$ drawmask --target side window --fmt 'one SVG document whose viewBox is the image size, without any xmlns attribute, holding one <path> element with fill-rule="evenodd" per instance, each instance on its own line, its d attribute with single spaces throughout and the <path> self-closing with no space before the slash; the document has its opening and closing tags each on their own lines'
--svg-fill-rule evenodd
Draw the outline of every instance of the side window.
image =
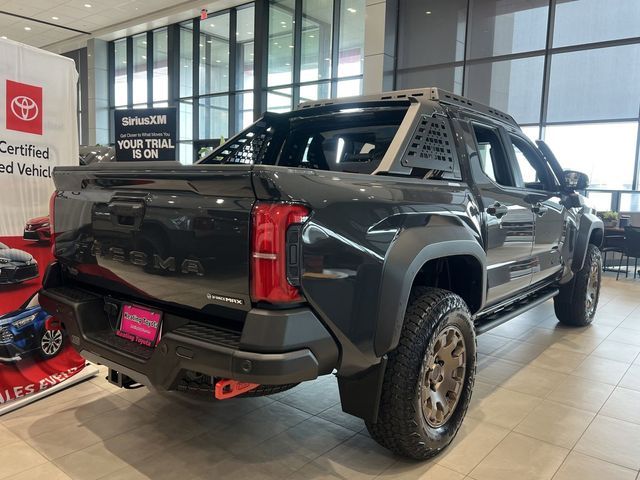
<svg viewBox="0 0 640 480">
<path fill-rule="evenodd" d="M 478 154 L 481 167 L 486 175 L 498 184 L 505 186 L 515 186 L 515 183 L 510 172 L 507 158 L 498 131 L 493 128 L 473 123 L 472 124 L 478 148 Z"/>
<path fill-rule="evenodd" d="M 509 134 L 519 172 L 516 172 L 516 178 L 520 174 L 519 186 L 531 189 L 544 190 L 553 190 L 553 182 L 550 178 L 549 173 L 546 169 L 543 159 L 536 152 L 532 146 L 527 143 L 527 141 L 513 134 Z"/>
</svg>

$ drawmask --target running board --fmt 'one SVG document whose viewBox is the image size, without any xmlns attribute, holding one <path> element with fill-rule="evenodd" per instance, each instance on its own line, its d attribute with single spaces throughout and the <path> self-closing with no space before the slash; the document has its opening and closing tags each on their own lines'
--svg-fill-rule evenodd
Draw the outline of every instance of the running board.
<svg viewBox="0 0 640 480">
<path fill-rule="evenodd" d="M 538 293 L 534 294 L 499 311 L 488 316 L 484 319 L 479 320 L 475 328 L 478 335 L 489 331 L 522 314 L 540 304 L 541 304 L 554 297 L 559 293 L 559 289 L 545 289 Z"/>
</svg>

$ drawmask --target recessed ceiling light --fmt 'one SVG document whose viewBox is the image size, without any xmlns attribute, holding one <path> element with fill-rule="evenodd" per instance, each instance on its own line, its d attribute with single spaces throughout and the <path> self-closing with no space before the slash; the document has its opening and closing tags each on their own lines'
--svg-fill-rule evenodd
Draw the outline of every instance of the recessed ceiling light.
<svg viewBox="0 0 640 480">
<path fill-rule="evenodd" d="M 87 3 L 85 3 L 84 6 L 86 8 L 92 8 L 92 5 Z"/>
<path fill-rule="evenodd" d="M 29 31 L 31 30 L 31 27 L 26 26 L 25 25 L 24 30 Z"/>
<path fill-rule="evenodd" d="M 294 46 L 293 45 L 289 45 L 289 48 L 294 48 Z"/>
<path fill-rule="evenodd" d="M 207 43 L 210 44 L 213 42 L 211 40 L 207 40 Z"/>
<path fill-rule="evenodd" d="M 5 35 L 1 36 L 0 38 L 5 39 L 7 39 L 7 36 L 3 36 Z"/>
<path fill-rule="evenodd" d="M 292 64 L 289 63 L 285 63 L 285 66 L 289 66 Z"/>
<path fill-rule="evenodd" d="M 201 57 L 202 60 L 206 60 L 206 57 Z"/>
<path fill-rule="evenodd" d="M 315 38 L 315 35 L 309 35 L 309 38 Z"/>
<path fill-rule="evenodd" d="M 347 7 L 347 11 L 351 13 L 355 13 L 358 11 L 354 8 L 349 7 L 348 9 Z"/>
<path fill-rule="evenodd" d="M 431 11 L 427 11 L 425 12 L 427 15 L 431 15 L 433 13 Z"/>
<path fill-rule="evenodd" d="M 142 59 L 146 59 L 147 57 L 144 55 L 141 56 Z"/>
<path fill-rule="evenodd" d="M 203 44 L 199 44 L 199 47 L 203 47 L 204 45 Z"/>
<path fill-rule="evenodd" d="M 215 24 L 211 23 L 213 24 L 210 24 L 211 27 L 215 27 Z"/>
<path fill-rule="evenodd" d="M 125 64 L 127 63 L 126 60 L 123 60 L 122 63 Z"/>
<path fill-rule="evenodd" d="M 147 45 L 147 41 L 142 41 L 142 43 L 143 45 Z"/>
<path fill-rule="evenodd" d="M 54 20 L 59 20 L 59 17 L 55 16 L 52 16 L 51 19 Z"/>
</svg>

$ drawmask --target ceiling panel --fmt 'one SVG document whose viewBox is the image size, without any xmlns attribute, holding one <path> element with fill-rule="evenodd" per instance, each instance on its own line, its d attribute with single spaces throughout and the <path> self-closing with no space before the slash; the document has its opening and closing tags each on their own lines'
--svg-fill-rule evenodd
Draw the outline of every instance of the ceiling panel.
<svg viewBox="0 0 640 480">
<path fill-rule="evenodd" d="M 141 21 L 147 15 L 156 14 L 161 10 L 173 7 L 182 2 L 174 0 L 0 0 L 0 10 L 67 27 L 91 33 L 141 17 Z M 5 36 L 11 39 L 39 47 L 78 36 L 78 32 L 63 29 L 41 24 L 37 22 L 0 14 L 0 36 Z M 24 29 L 29 26 L 30 32 Z M 54 32 L 50 31 L 54 27 Z"/>
</svg>

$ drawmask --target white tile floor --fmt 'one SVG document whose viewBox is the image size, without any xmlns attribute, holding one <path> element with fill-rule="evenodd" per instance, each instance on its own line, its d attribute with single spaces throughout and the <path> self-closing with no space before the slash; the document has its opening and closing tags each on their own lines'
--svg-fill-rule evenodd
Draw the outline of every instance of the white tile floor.
<svg viewBox="0 0 640 480">
<path fill-rule="evenodd" d="M 434 461 L 419 463 L 397 459 L 370 439 L 361 420 L 341 413 L 336 382 L 329 376 L 273 397 L 228 401 L 214 404 L 179 395 L 153 395 L 145 389 L 123 391 L 110 386 L 101 376 L 0 418 L 0 479 L 178 479 L 211 478 L 269 480 L 287 478 L 301 480 L 378 478 L 382 479 L 483 480 L 517 479 L 592 480 L 640 480 L 640 281 L 607 279 L 596 320 L 591 327 L 576 330 L 557 326 L 550 302 L 480 337 L 478 379 L 468 415 L 454 443 Z"/>
</svg>

